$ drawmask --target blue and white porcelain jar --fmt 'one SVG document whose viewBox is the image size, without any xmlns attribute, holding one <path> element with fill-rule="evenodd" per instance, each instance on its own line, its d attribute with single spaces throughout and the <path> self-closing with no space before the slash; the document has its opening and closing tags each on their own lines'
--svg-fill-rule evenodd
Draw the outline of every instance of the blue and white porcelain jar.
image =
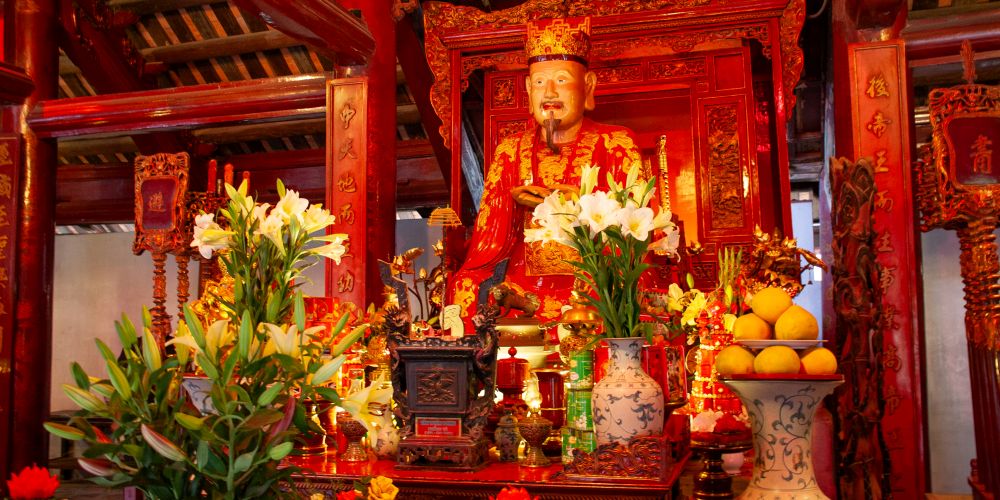
<svg viewBox="0 0 1000 500">
<path fill-rule="evenodd" d="M 594 385 L 592 399 L 595 432 L 598 445 L 613 443 L 627 444 L 631 438 L 658 434 L 662 433 L 664 418 L 664 405 L 662 388 L 655 380 L 644 372 L 641 366 L 641 352 L 646 339 L 639 337 L 609 338 L 605 339 L 609 346 L 609 357 L 607 373 Z"/>
</svg>

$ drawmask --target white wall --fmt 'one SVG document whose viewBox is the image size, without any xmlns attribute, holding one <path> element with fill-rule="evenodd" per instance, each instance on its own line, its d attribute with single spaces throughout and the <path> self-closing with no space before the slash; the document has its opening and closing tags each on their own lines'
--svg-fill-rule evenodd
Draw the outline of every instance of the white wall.
<svg viewBox="0 0 1000 500">
<path fill-rule="evenodd" d="M 959 243 L 955 232 L 938 229 L 921 235 L 924 317 L 924 338 L 926 408 L 931 478 L 930 491 L 937 493 L 971 493 L 967 480 L 970 472 L 970 459 L 975 457 L 974 431 L 964 319 L 964 302 L 959 261 Z"/>
<path fill-rule="evenodd" d="M 798 247 L 814 253 L 816 249 L 813 224 L 813 201 L 792 201 L 791 206 L 793 233 Z M 802 281 L 805 285 L 799 294 L 795 297 L 794 302 L 807 310 L 822 323 L 823 311 L 821 283 L 813 281 L 813 274 L 811 270 L 805 270 L 802 275 Z"/>
</svg>

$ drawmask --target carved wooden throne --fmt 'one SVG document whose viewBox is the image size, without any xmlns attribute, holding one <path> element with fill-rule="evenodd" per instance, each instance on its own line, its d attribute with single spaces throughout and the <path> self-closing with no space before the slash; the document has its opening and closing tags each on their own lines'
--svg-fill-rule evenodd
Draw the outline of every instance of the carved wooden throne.
<svg viewBox="0 0 1000 500">
<path fill-rule="evenodd" d="M 715 286 L 718 248 L 722 245 L 752 243 L 755 225 L 770 233 L 775 226 L 791 236 L 790 193 L 785 123 L 795 101 L 793 90 L 801 72 L 804 57 L 796 42 L 804 19 L 804 0 L 606 0 L 572 1 L 531 0 L 515 8 L 492 12 L 428 1 L 425 14 L 426 52 L 435 80 L 430 94 L 433 107 L 442 120 L 441 135 L 452 151 L 451 203 L 461 214 L 463 184 L 462 146 L 463 120 L 483 136 L 483 157 L 488 163 L 499 140 L 530 125 L 524 78 L 527 68 L 523 46 L 527 19 L 592 15 L 591 69 L 598 75 L 597 108 L 591 115 L 596 121 L 624 125 L 634 130 L 644 157 L 655 157 L 656 140 L 666 135 L 667 171 L 658 173 L 666 206 L 681 218 L 686 242 L 699 242 L 705 250 L 686 261 L 699 286 Z"/>
</svg>

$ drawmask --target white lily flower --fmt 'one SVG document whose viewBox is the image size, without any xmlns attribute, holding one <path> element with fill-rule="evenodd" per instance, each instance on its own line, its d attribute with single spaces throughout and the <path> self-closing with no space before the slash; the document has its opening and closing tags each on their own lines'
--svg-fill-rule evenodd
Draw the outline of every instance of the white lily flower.
<svg viewBox="0 0 1000 500">
<path fill-rule="evenodd" d="M 543 226 L 538 228 L 528 228 L 524 230 L 524 239 L 525 243 L 541 242 L 544 243 L 554 241 L 559 237 L 549 227 Z"/>
<path fill-rule="evenodd" d="M 369 405 L 372 403 L 378 403 L 384 405 L 388 405 L 393 391 L 392 387 L 383 389 L 374 389 L 377 387 L 384 385 L 384 375 L 366 387 L 342 399 L 341 406 L 366 427 L 370 433 L 374 430 L 374 423 L 376 419 L 369 411 Z"/>
<path fill-rule="evenodd" d="M 343 233 L 337 233 L 316 239 L 323 241 L 328 241 L 328 244 L 311 250 L 316 255 L 328 258 L 334 261 L 335 263 L 340 264 L 342 256 L 346 253 L 346 247 L 343 243 L 347 241 L 347 235 Z"/>
<path fill-rule="evenodd" d="M 589 227 L 590 235 L 592 238 L 611 225 L 617 225 L 619 214 L 621 207 L 616 200 L 609 198 L 607 192 L 599 191 L 591 194 L 582 196 L 579 201 L 580 211 L 578 218 L 580 226 Z"/>
<path fill-rule="evenodd" d="M 335 223 L 336 218 L 326 210 L 322 208 L 322 204 L 313 204 L 306 211 L 303 218 L 303 227 L 306 233 L 310 234 L 325 228 Z"/>
<path fill-rule="evenodd" d="M 254 234 L 265 237 L 271 241 L 278 249 L 281 255 L 285 255 L 282 230 L 285 221 L 281 216 L 276 206 L 272 213 L 261 221 L 257 229 Z"/>
<path fill-rule="evenodd" d="M 308 200 L 299 197 L 299 192 L 292 190 L 287 190 L 284 196 L 275 205 L 273 213 L 277 213 L 285 223 L 293 218 L 297 219 L 301 224 L 303 221 L 303 215 L 309 205 Z"/>
<path fill-rule="evenodd" d="M 233 331 L 229 327 L 229 319 L 215 321 L 206 331 L 205 334 L 205 349 L 210 358 L 215 359 L 220 348 L 233 342 L 235 336 Z"/>
<path fill-rule="evenodd" d="M 270 203 L 264 203 L 253 208 L 251 214 L 251 218 L 248 222 L 248 224 L 255 220 L 264 221 L 267 216 L 267 212 L 270 207 Z"/>
<path fill-rule="evenodd" d="M 252 197 L 247 196 L 248 188 L 248 183 L 246 179 L 243 179 L 238 188 L 234 188 L 229 184 L 225 184 L 225 189 L 229 198 L 239 209 L 239 215 L 245 215 L 248 213 L 255 207 L 255 203 Z"/>
<path fill-rule="evenodd" d="M 653 230 L 659 230 L 674 225 L 672 221 L 672 214 L 669 210 L 664 210 L 657 213 L 653 220 Z"/>
<path fill-rule="evenodd" d="M 648 249 L 662 255 L 668 255 L 673 257 L 677 256 L 677 250 L 680 240 L 680 234 L 676 225 L 671 225 L 673 226 L 667 229 L 664 236 L 650 244 Z"/>
<path fill-rule="evenodd" d="M 620 216 L 620 226 L 623 235 L 630 236 L 640 241 L 645 241 L 653 227 L 654 214 L 652 209 L 648 207 L 637 208 L 631 205 L 629 205 L 622 209 Z"/>
<path fill-rule="evenodd" d="M 268 323 L 264 323 L 264 325 L 277 353 L 291 356 L 297 360 L 300 355 L 300 344 L 298 329 L 297 325 L 293 324 L 289 326 L 287 330 L 283 330 L 280 326 Z"/>
<path fill-rule="evenodd" d="M 206 259 L 211 258 L 214 251 L 227 248 L 234 233 L 230 231 L 223 230 L 214 220 L 214 214 L 200 214 L 195 217 L 195 226 L 193 229 L 193 239 L 189 246 L 198 248 L 199 253 Z"/>
<path fill-rule="evenodd" d="M 694 297 L 685 309 L 682 315 L 682 325 L 692 326 L 696 325 L 696 319 L 707 306 L 707 300 L 705 295 L 699 293 Z"/>
<path fill-rule="evenodd" d="M 669 312 L 679 312 L 683 310 L 684 306 L 683 302 L 685 293 L 676 283 L 672 283 L 668 286 L 667 299 L 667 307 Z"/>
</svg>

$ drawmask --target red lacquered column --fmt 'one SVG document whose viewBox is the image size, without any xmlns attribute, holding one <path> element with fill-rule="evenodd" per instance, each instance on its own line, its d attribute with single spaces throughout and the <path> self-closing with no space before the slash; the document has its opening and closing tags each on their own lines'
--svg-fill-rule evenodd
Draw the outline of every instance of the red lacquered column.
<svg viewBox="0 0 1000 500">
<path fill-rule="evenodd" d="M 356 72 L 360 71 L 368 76 L 367 187 L 367 268 L 365 273 L 367 302 L 382 303 L 382 288 L 377 263 L 377 259 L 388 260 L 395 252 L 396 170 L 396 57 L 395 22 L 391 16 L 393 0 L 345 0 L 341 4 L 347 9 L 361 9 L 362 19 L 375 40 L 375 53 L 364 68 L 349 68 L 351 74 L 342 76 L 362 76 Z"/>
<path fill-rule="evenodd" d="M 9 469 L 0 472 L 6 478 L 9 470 L 17 470 L 32 463 L 44 464 L 47 460 L 47 434 L 41 426 L 49 411 L 50 384 L 54 228 L 56 141 L 37 139 L 25 123 L 26 115 L 38 101 L 56 97 L 58 58 L 55 0 L 15 0 L 14 5 L 14 64 L 23 68 L 34 83 L 35 89 L 20 108 L 15 129 L 22 134 L 23 144 L 20 173 L 18 214 L 9 214 L 8 219 L 17 226 L 16 265 L 7 285 L 15 294 L 14 322 L 13 393 L 12 421 L 7 429 L 12 431 L 6 456 Z"/>
</svg>

